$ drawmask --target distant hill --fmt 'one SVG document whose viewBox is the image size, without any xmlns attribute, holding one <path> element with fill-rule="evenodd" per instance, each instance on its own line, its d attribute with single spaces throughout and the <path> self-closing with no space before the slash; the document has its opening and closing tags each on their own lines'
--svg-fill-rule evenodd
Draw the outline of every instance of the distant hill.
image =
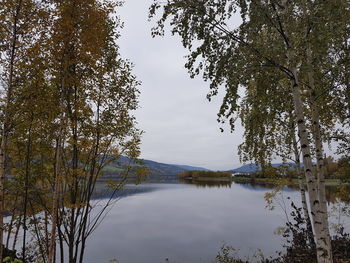
<svg viewBox="0 0 350 263">
<path fill-rule="evenodd" d="M 260 165 L 256 164 L 245 164 L 247 165 L 242 165 L 241 167 L 234 169 L 230 170 L 230 172 L 235 173 L 253 173 L 261 170 L 261 169 Z"/>
<path fill-rule="evenodd" d="M 235 173 L 254 173 L 260 171 L 261 171 L 261 166 L 257 164 L 251 163 L 253 164 L 247 164 L 235 169 L 230 170 L 230 172 Z M 292 163 L 274 163 L 276 164 L 271 164 L 271 166 L 276 168 L 282 166 L 289 166 L 294 164 Z"/>
<path fill-rule="evenodd" d="M 107 177 L 117 177 L 124 171 L 126 167 L 131 166 L 133 171 L 144 166 L 149 172 L 148 178 L 168 178 L 175 177 L 184 171 L 191 170 L 209 171 L 208 169 L 201 167 L 197 167 L 186 165 L 181 165 L 167 164 L 154 161 L 150 160 L 142 159 L 136 162 L 125 156 L 121 156 L 119 159 L 104 168 L 104 172 Z"/>
<path fill-rule="evenodd" d="M 185 165 L 174 165 L 180 168 L 185 170 L 189 170 L 190 172 L 190 170 L 203 171 L 210 171 L 210 170 L 206 168 L 193 166 Z"/>
</svg>

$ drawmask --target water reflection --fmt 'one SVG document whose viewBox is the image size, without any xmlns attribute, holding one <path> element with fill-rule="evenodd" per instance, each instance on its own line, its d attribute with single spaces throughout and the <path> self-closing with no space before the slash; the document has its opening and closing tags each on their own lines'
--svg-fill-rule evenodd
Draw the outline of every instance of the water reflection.
<svg viewBox="0 0 350 263">
<path fill-rule="evenodd" d="M 179 179 L 179 182 L 182 184 L 187 184 L 194 185 L 201 188 L 231 188 L 232 184 L 232 181 L 223 181 L 205 180 L 199 180 L 201 181 L 195 180 L 191 180 Z"/>
<path fill-rule="evenodd" d="M 349 204 L 350 202 L 350 185 L 348 184 L 340 184 L 338 185 L 335 184 L 331 185 L 327 185 L 326 188 L 326 198 L 328 202 L 328 204 L 333 204 L 339 202 L 339 201 L 343 203 Z M 239 184 L 249 189 L 256 190 L 271 190 L 275 188 L 275 185 L 272 183 L 244 183 L 240 182 L 236 184 Z M 284 192 L 294 192 L 299 191 L 299 186 L 296 184 L 292 184 L 285 186 L 283 189 Z"/>
<path fill-rule="evenodd" d="M 239 182 L 225 181 L 203 180 L 198 181 L 192 180 L 179 179 L 171 182 L 171 185 L 181 184 L 182 185 L 190 185 L 194 186 L 198 188 L 231 188 L 233 184 L 238 185 L 242 187 L 250 190 L 259 191 L 269 191 L 275 188 L 274 183 Z M 146 183 L 139 185 L 135 185 L 129 184 L 125 186 L 120 190 L 117 191 L 114 198 L 117 199 L 123 198 L 134 195 L 141 194 L 145 194 L 149 192 L 157 191 L 165 187 L 161 187 L 168 184 L 165 183 Z M 350 204 L 350 184 L 338 185 L 326 185 L 326 198 L 329 204 L 333 204 L 339 202 Z M 96 188 L 93 194 L 93 199 L 105 199 L 110 197 L 114 190 L 114 188 L 110 186 L 103 182 L 99 182 L 101 183 L 97 183 Z M 291 184 L 284 187 L 283 190 L 285 192 L 295 192 L 299 191 L 299 186 L 296 184 Z"/>
<path fill-rule="evenodd" d="M 208 263 L 212 261 L 223 244 L 229 244 L 240 250 L 242 256 L 250 255 L 257 249 L 262 249 L 266 255 L 271 255 L 282 248 L 283 238 L 274 234 L 277 227 L 285 225 L 286 218 L 284 212 L 277 207 L 274 211 L 267 211 L 264 195 L 274 187 L 270 184 L 255 184 L 205 181 L 207 182 L 182 182 L 174 184 L 155 184 L 127 185 L 125 189 L 118 194 L 119 200 L 88 242 L 87 263 L 106 262 L 116 257 L 120 263 L 164 263 L 167 257 L 170 262 L 185 263 L 189 262 Z M 300 194 L 297 186 L 283 188 L 283 193 L 298 206 L 300 206 Z M 328 186 L 327 191 L 327 199 L 331 202 L 337 201 L 337 186 Z M 108 194 L 102 184 L 98 188 L 95 197 L 102 203 Z"/>
<path fill-rule="evenodd" d="M 98 182 L 92 195 L 92 199 L 94 200 L 109 199 L 113 193 L 113 199 L 118 199 L 123 198 L 134 195 L 146 193 L 154 191 L 156 191 L 160 187 L 156 185 L 158 184 L 141 184 L 143 185 L 129 184 L 124 186 L 120 189 L 116 191 L 116 188 L 120 188 L 120 186 L 118 185 L 111 185 L 104 182 Z"/>
<path fill-rule="evenodd" d="M 350 204 L 350 185 L 340 185 L 338 186 L 327 186 L 326 189 L 326 197 L 328 202 L 333 204 L 339 201 L 340 201 L 343 203 Z"/>
<path fill-rule="evenodd" d="M 277 186 L 273 183 L 269 182 L 234 182 L 227 180 L 218 181 L 214 180 L 193 180 L 179 179 L 179 183 L 184 184 L 193 185 L 200 188 L 231 188 L 232 184 L 236 184 L 248 189 L 255 190 L 272 190 Z M 333 204 L 340 201 L 344 203 L 350 203 L 350 184 L 342 184 L 338 185 L 334 184 L 332 185 L 326 185 L 326 198 L 329 204 Z M 296 184 L 289 184 L 283 188 L 283 192 L 299 191 L 299 186 Z"/>
</svg>

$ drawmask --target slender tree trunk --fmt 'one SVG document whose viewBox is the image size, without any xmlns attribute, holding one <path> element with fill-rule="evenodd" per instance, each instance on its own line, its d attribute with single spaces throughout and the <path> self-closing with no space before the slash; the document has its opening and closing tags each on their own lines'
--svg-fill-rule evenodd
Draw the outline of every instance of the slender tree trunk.
<svg viewBox="0 0 350 263">
<path fill-rule="evenodd" d="M 313 244 L 314 244 L 312 225 L 309 213 L 308 204 L 307 206 L 306 190 L 305 186 L 303 182 L 305 180 L 303 174 L 301 167 L 300 156 L 297 141 L 294 134 L 293 141 L 293 148 L 295 157 L 296 169 L 298 177 L 299 187 L 300 192 L 301 196 L 302 206 L 304 216 L 308 232 L 309 237 L 309 242 Z"/>
<path fill-rule="evenodd" d="M 320 201 L 318 197 L 318 192 L 316 186 L 316 179 L 313 173 L 313 166 L 312 162 L 310 146 L 309 133 L 306 125 L 305 118 L 303 110 L 303 104 L 301 96 L 301 93 L 297 77 L 297 69 L 293 67 L 293 76 L 291 79 L 291 85 L 293 97 L 294 107 L 297 119 L 298 134 L 299 134 L 302 153 L 304 168 L 309 196 L 315 240 L 317 253 L 317 257 L 318 263 L 333 263 L 332 258 L 327 257 L 327 252 L 329 248 L 328 244 L 325 241 L 324 236 L 322 236 L 323 220 L 322 212 L 320 209 Z"/>
<path fill-rule="evenodd" d="M 61 134 L 63 131 L 62 127 L 63 123 L 63 120 L 61 120 L 59 135 L 59 136 L 56 143 L 55 162 L 54 183 L 54 190 L 53 197 L 52 210 L 51 235 L 49 247 L 48 259 L 48 263 L 54 263 L 55 259 L 56 249 L 56 231 L 57 227 L 58 205 L 59 177 L 60 171 L 60 164 L 61 138 Z"/>
<path fill-rule="evenodd" d="M 25 263 L 26 259 L 25 257 L 26 249 L 26 241 L 27 227 L 26 220 L 27 222 L 28 194 L 29 183 L 30 169 L 31 147 L 32 141 L 32 126 L 33 116 L 31 116 L 31 121 L 30 126 L 28 132 L 28 139 L 27 144 L 26 161 L 25 174 L 24 191 L 25 189 L 24 197 L 24 201 L 23 224 L 23 235 L 22 254 L 23 260 Z"/>
<path fill-rule="evenodd" d="M 88 184 L 85 190 L 86 192 L 86 203 L 87 203 L 83 220 L 83 225 L 81 239 L 82 239 L 80 253 L 79 263 L 83 263 L 84 254 L 86 246 L 86 240 L 88 236 L 86 232 L 87 232 L 87 226 L 90 210 L 90 204 L 91 198 L 94 188 L 94 176 L 97 176 L 95 172 L 96 168 L 97 160 L 99 156 L 100 138 L 100 99 L 98 100 L 97 111 L 96 125 L 97 127 L 96 140 L 96 144 L 95 144 L 92 163 L 90 169 L 90 174 Z"/>
<path fill-rule="evenodd" d="M 9 244 L 12 232 L 14 222 L 15 218 L 15 217 L 14 213 L 11 217 L 10 223 L 7 231 L 8 232 L 7 235 L 5 247 L 8 248 L 9 246 Z"/>
<path fill-rule="evenodd" d="M 308 233 L 308 237 L 310 244 L 314 244 L 313 232 L 312 227 L 311 218 L 310 220 L 309 210 L 307 205 L 306 190 L 305 186 L 303 182 L 305 179 L 303 178 L 301 166 L 300 162 L 298 163 L 296 163 L 298 176 L 299 185 L 299 189 L 301 194 L 301 197 L 303 212 Z"/>
<path fill-rule="evenodd" d="M 3 260 L 3 246 L 4 228 L 4 224 L 3 219 L 5 206 L 4 199 L 5 196 L 4 191 L 4 187 L 6 166 L 5 162 L 7 155 L 7 149 L 9 129 L 9 124 L 11 119 L 9 109 L 12 102 L 14 67 L 17 46 L 18 32 L 18 22 L 21 10 L 22 4 L 22 0 L 18 0 L 13 21 L 12 39 L 10 47 L 9 69 L 7 91 L 5 99 L 4 121 L 2 127 L 1 141 L 0 150 L 0 246 L 1 244 L 0 253 L 0 262 L 4 261 Z"/>
<path fill-rule="evenodd" d="M 45 259 L 44 263 L 45 262 L 47 262 L 49 247 L 50 238 L 49 235 L 49 228 L 48 230 L 49 224 L 49 214 L 47 210 L 45 210 L 44 213 L 44 231 L 45 237 L 43 238 L 43 242 L 45 246 L 45 252 L 43 256 Z M 35 216 L 34 214 L 33 216 Z"/>
<path fill-rule="evenodd" d="M 3 255 L 3 244 L 4 226 L 3 217 L 5 212 L 4 209 L 4 191 L 5 171 L 5 150 L 7 137 L 3 131 L 0 149 L 0 242 L 1 246 L 0 251 L 0 260 L 2 263 Z M 2 128 L 5 129 L 5 127 Z"/>
<path fill-rule="evenodd" d="M 69 235 L 68 233 L 69 239 L 69 263 L 77 263 L 77 257 L 79 245 L 79 240 L 75 238 L 77 230 L 77 222 L 79 215 L 79 211 L 80 201 L 79 188 L 78 165 L 78 121 L 77 117 L 78 99 L 78 88 L 75 84 L 72 88 L 74 89 L 74 93 L 73 110 L 71 118 L 72 126 L 73 151 L 72 154 L 72 167 L 73 185 L 70 191 L 71 193 L 71 203 L 72 207 L 70 210 L 70 218 Z M 76 78 L 75 66 L 71 73 Z"/>
<path fill-rule="evenodd" d="M 326 194 L 325 187 L 324 164 L 324 155 L 322 142 L 322 138 L 320 126 L 320 120 L 319 113 L 316 100 L 317 98 L 316 94 L 315 83 L 313 74 L 311 60 L 312 54 L 310 48 L 307 51 L 308 75 L 308 79 L 311 90 L 311 100 L 312 122 L 312 133 L 314 141 L 316 154 L 317 170 L 317 183 L 318 197 L 320 201 L 320 212 L 322 216 L 322 223 L 321 232 L 325 242 L 327 245 L 327 250 L 325 253 L 329 260 L 333 259 L 332 258 L 331 238 L 330 236 L 328 219 L 327 206 Z"/>
<path fill-rule="evenodd" d="M 13 241 L 12 246 L 12 250 L 15 250 L 16 248 L 18 238 L 19 232 L 21 225 L 22 219 L 22 215 L 19 215 L 18 221 L 16 225 L 16 230 Z"/>
<path fill-rule="evenodd" d="M 10 241 L 12 233 L 13 233 L 12 230 L 14 227 L 15 222 L 16 218 L 16 212 L 18 197 L 18 195 L 15 195 L 15 198 L 12 210 L 12 214 L 11 219 L 9 226 L 8 232 L 7 235 L 5 248 L 9 248 L 10 244 Z"/>
<path fill-rule="evenodd" d="M 60 262 L 63 263 L 64 263 L 64 243 L 63 234 L 61 230 L 61 223 L 59 221 L 60 217 L 58 217 L 57 228 L 59 242 L 60 254 Z"/>
<path fill-rule="evenodd" d="M 38 250 L 39 250 L 42 261 L 42 263 L 46 263 L 46 256 L 47 250 L 46 241 L 47 239 L 41 235 L 41 233 L 40 229 L 41 229 L 39 221 L 34 212 L 33 216 L 34 226 L 34 233 L 38 242 Z M 32 210 L 34 211 L 34 206 L 33 208 L 32 202 L 29 202 Z"/>
</svg>

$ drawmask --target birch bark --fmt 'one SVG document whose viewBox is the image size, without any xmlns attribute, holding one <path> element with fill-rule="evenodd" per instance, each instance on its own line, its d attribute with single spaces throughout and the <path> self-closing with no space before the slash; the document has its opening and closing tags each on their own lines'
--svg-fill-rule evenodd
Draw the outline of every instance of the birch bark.
<svg viewBox="0 0 350 263">
<path fill-rule="evenodd" d="M 303 182 L 304 178 L 301 167 L 300 155 L 296 138 L 295 134 L 292 139 L 293 139 L 293 147 L 295 158 L 296 168 L 298 177 L 299 187 L 301 197 L 303 212 L 307 228 L 309 235 L 309 242 L 315 243 L 314 242 L 313 233 L 311 220 L 310 218 L 308 204 L 307 206 L 306 190 L 305 186 Z"/>
<path fill-rule="evenodd" d="M 324 160 L 323 155 L 324 155 L 320 125 L 320 120 L 319 111 L 317 105 L 317 96 L 315 87 L 315 83 L 311 60 L 312 56 L 312 51 L 308 47 L 307 53 L 308 75 L 308 80 L 311 91 L 312 132 L 312 136 L 313 136 L 316 155 L 317 171 L 317 188 L 318 196 L 320 203 L 320 212 L 322 217 L 321 234 L 323 239 L 327 246 L 326 253 L 328 260 L 332 259 L 331 239 L 329 230 L 329 226 L 327 208 L 327 204 L 325 188 L 324 164 Z"/>
<path fill-rule="evenodd" d="M 305 116 L 303 110 L 303 103 L 301 97 L 301 93 L 298 81 L 297 74 L 297 70 L 295 66 L 292 71 L 293 75 L 291 79 L 291 87 L 293 96 L 294 108 L 296 115 L 297 119 L 298 135 L 299 133 L 302 154 L 307 187 L 309 195 L 309 200 L 310 204 L 315 241 L 317 252 L 317 257 L 318 263 L 332 263 L 331 253 L 328 253 L 329 249 L 329 246 L 325 239 L 323 235 L 324 231 L 321 231 L 324 229 L 323 222 L 324 224 L 323 215 L 320 206 L 320 201 L 318 195 L 318 191 L 315 176 L 313 172 L 313 166 L 312 162 L 310 146 L 309 133 L 306 125 Z"/>
</svg>

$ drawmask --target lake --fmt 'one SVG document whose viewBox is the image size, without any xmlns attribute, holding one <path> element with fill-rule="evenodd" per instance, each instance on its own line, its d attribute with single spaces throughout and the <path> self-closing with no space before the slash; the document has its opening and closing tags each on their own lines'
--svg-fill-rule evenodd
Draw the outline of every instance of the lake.
<svg viewBox="0 0 350 263">
<path fill-rule="evenodd" d="M 218 185 L 204 184 L 200 185 L 173 183 L 147 183 L 139 185 L 127 185 L 120 195 L 119 199 L 111 209 L 101 224 L 92 235 L 88 241 L 85 263 L 106 263 L 115 258 L 121 263 L 165 263 L 167 258 L 171 263 L 208 263 L 212 261 L 224 244 L 230 245 L 236 248 L 241 257 L 252 257 L 260 248 L 266 256 L 273 255 L 276 250 L 282 250 L 284 241 L 282 237 L 274 233 L 279 226 L 285 226 L 286 216 L 285 210 L 289 210 L 291 199 L 300 207 L 300 195 L 298 191 L 287 187 L 277 199 L 276 208 L 272 211 L 266 208 L 265 193 L 271 191 L 270 186 L 260 185 L 229 183 Z M 105 203 L 103 186 L 99 185 L 97 197 L 100 204 Z M 348 223 L 347 219 L 333 217 L 332 221 L 344 220 Z M 330 187 L 328 193 L 332 192 Z"/>
</svg>

